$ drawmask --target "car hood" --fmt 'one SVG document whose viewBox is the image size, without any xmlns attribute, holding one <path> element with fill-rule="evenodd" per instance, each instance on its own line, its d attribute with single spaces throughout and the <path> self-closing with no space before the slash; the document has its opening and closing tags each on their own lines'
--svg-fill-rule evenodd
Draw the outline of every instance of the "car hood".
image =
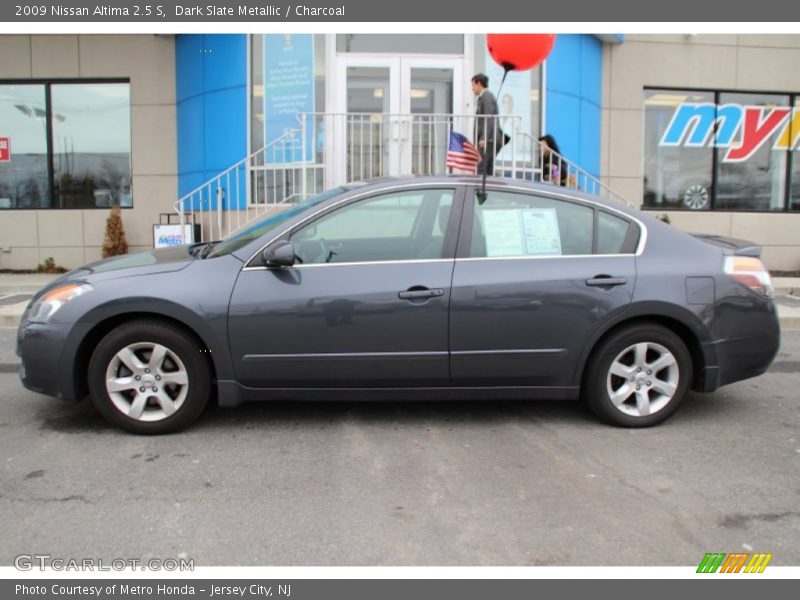
<svg viewBox="0 0 800 600">
<path fill-rule="evenodd" d="M 51 283 L 48 288 L 67 280 L 80 280 L 95 281 L 130 276 L 136 276 L 172 272 L 183 269 L 196 259 L 190 255 L 186 246 L 180 246 L 139 252 L 107 258 L 84 265 L 65 274 Z"/>
</svg>

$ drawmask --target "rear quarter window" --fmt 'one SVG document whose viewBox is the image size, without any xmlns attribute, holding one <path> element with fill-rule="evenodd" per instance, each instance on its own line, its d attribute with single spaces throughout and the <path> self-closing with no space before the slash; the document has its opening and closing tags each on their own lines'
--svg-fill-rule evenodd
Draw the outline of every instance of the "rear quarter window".
<svg viewBox="0 0 800 600">
<path fill-rule="evenodd" d="M 605 212 L 601 211 L 598 213 L 597 244 L 597 254 L 616 254 L 623 253 L 629 230 L 632 224 L 628 221 Z"/>
</svg>

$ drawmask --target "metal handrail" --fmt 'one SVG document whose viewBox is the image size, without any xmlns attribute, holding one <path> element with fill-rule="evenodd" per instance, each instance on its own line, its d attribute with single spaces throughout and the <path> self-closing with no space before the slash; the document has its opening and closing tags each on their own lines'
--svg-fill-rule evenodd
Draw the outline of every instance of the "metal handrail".
<svg viewBox="0 0 800 600">
<path fill-rule="evenodd" d="M 181 242 L 187 243 L 184 234 L 188 215 L 192 214 L 192 225 L 200 225 L 199 239 L 192 238 L 193 243 L 219 239 L 244 227 L 278 205 L 290 202 L 297 197 L 298 180 L 304 176 L 307 167 L 300 152 L 299 130 L 293 128 L 179 198 L 174 206 L 179 217 Z"/>
<path fill-rule="evenodd" d="M 448 173 L 446 159 L 450 130 L 462 133 L 479 146 L 479 139 L 498 140 L 501 131 L 511 137 L 506 145 L 485 144 L 483 167 L 489 167 L 494 175 L 560 185 L 634 206 L 600 180 L 561 155 L 548 149 L 541 141 L 521 130 L 522 118 L 516 115 L 373 113 L 339 113 L 309 112 L 297 114 L 298 125 L 181 197 L 174 205 L 180 220 L 182 241 L 188 214 L 201 225 L 198 242 L 218 239 L 237 231 L 276 207 L 300 200 L 341 184 L 399 173 L 411 175 L 443 175 Z"/>
<path fill-rule="evenodd" d="M 535 165 L 531 163 L 529 170 L 537 175 L 534 180 L 574 189 L 605 198 L 632 207 L 636 206 L 605 184 L 599 179 L 553 150 L 537 139 L 526 133 L 520 133 L 521 137 L 538 150 Z M 525 164 L 522 171 L 525 172 Z"/>
</svg>

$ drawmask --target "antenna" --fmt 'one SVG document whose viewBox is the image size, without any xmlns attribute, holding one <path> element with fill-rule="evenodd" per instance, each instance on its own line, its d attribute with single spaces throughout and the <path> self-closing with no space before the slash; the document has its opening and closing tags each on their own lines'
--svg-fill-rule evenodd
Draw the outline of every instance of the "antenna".
<svg viewBox="0 0 800 600">
<path fill-rule="evenodd" d="M 482 177 L 482 182 L 481 189 L 476 193 L 476 197 L 479 205 L 483 205 L 487 198 L 486 187 L 486 181 L 487 175 L 484 170 Z"/>
</svg>

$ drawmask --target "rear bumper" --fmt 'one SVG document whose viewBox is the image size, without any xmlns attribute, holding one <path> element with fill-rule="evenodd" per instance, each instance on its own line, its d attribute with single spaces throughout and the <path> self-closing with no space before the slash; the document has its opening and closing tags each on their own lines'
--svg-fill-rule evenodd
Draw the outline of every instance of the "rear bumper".
<svg viewBox="0 0 800 600">
<path fill-rule="evenodd" d="M 722 340 L 707 344 L 706 353 L 713 353 L 717 359 L 717 365 L 704 367 L 702 391 L 711 392 L 721 386 L 761 375 L 766 372 L 776 356 L 780 345 L 780 334 L 778 329 L 773 333 L 737 339 Z"/>
</svg>

